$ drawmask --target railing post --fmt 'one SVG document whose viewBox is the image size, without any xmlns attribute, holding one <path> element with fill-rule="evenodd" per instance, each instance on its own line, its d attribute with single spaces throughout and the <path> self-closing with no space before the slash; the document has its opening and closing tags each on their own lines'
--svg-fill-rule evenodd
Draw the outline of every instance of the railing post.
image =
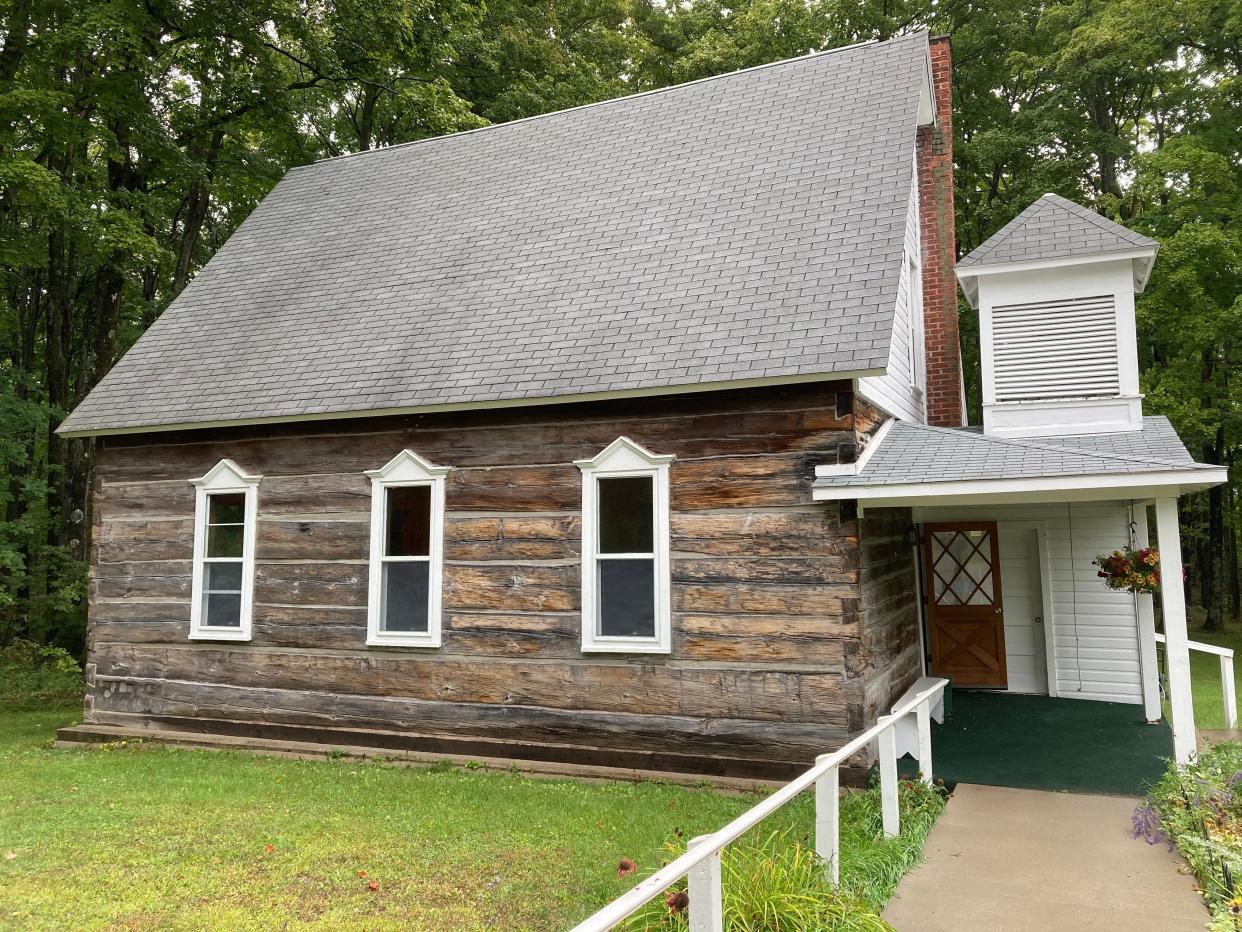
<svg viewBox="0 0 1242 932">
<path fill-rule="evenodd" d="M 723 932 L 723 913 L 720 852 L 716 851 L 708 858 L 691 869 L 688 874 L 689 928 L 692 932 Z M 688 844 L 688 849 L 709 842 L 711 835 L 695 837 Z"/>
<path fill-rule="evenodd" d="M 828 866 L 829 878 L 834 885 L 839 882 L 839 770 L 837 766 L 833 766 L 815 781 L 815 849 L 817 854 Z M 818 763 L 829 755 L 824 755 L 817 759 Z"/>
<path fill-rule="evenodd" d="M 918 732 L 918 759 L 923 782 L 929 786 L 933 785 L 933 769 L 931 727 L 931 701 L 930 697 L 919 704 L 916 709 L 916 713 Z"/>
<path fill-rule="evenodd" d="M 1223 700 L 1226 728 L 1231 730 L 1236 729 L 1238 720 L 1236 692 L 1234 672 L 1234 657 L 1231 653 L 1220 655 L 1220 667 L 1222 683 Z"/>
<path fill-rule="evenodd" d="M 899 816 L 898 783 L 895 732 L 892 719 L 886 727 L 878 733 L 879 755 L 879 767 L 881 782 L 883 833 L 886 838 L 896 837 L 900 831 Z"/>
</svg>

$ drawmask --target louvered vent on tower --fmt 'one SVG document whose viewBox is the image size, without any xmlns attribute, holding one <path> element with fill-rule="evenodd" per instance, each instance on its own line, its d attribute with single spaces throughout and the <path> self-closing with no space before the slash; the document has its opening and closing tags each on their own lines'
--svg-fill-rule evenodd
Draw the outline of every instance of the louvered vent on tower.
<svg viewBox="0 0 1242 932">
<path fill-rule="evenodd" d="M 1113 294 L 1105 296 L 993 306 L 992 313 L 993 376 L 996 402 L 1028 400 L 1115 397 L 1121 393 L 1115 300 Z"/>
</svg>

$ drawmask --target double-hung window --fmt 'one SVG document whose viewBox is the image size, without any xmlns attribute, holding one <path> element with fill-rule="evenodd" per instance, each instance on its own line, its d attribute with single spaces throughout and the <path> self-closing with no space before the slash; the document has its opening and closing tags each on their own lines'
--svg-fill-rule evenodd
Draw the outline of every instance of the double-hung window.
<svg viewBox="0 0 1242 932">
<path fill-rule="evenodd" d="M 669 552 L 669 464 L 673 457 L 653 454 L 623 436 L 593 459 L 577 462 L 583 477 L 583 555 L 582 578 L 583 650 L 605 652 L 669 652 L 671 645 L 671 626 Z"/>
<path fill-rule="evenodd" d="M 366 472 L 372 481 L 371 546 L 368 611 L 368 644 L 375 646 L 439 647 L 441 642 L 440 614 L 442 569 L 442 534 L 446 467 L 435 467 L 409 450 L 400 453 L 382 469 Z"/>
<path fill-rule="evenodd" d="M 251 638 L 257 489 L 259 477 L 247 475 L 232 461 L 223 460 L 203 477 L 192 481 L 196 488 L 196 497 L 190 637 L 194 639 L 247 640 Z"/>
</svg>

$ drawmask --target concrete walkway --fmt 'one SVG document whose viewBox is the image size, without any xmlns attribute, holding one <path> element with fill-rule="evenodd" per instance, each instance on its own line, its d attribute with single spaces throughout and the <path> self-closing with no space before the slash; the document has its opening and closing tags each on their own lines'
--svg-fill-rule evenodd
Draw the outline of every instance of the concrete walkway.
<svg viewBox="0 0 1242 932">
<path fill-rule="evenodd" d="M 1131 815 L 1137 799 L 960 784 L 929 836 L 923 864 L 904 877 L 883 916 L 899 932 L 1052 932 L 1089 929 L 1095 932 L 1177 932 L 1203 929 L 1209 917 L 1190 874 L 1178 872 L 1185 863 L 1163 845 L 1151 846 L 1130 836 Z"/>
</svg>

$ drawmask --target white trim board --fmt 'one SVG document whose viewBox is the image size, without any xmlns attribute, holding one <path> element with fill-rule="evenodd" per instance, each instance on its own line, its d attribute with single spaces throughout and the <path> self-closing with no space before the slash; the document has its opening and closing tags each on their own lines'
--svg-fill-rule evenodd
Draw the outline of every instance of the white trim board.
<svg viewBox="0 0 1242 932">
<path fill-rule="evenodd" d="M 866 503 L 888 508 L 930 504 L 929 499 L 935 499 L 937 504 L 1012 504 L 1119 499 L 1140 499 L 1183 494 L 1208 488 L 1227 481 L 1227 469 L 1220 467 L 1189 470 L 1172 470 L 1122 474 L 1081 475 L 1031 478 L 812 487 L 812 498 L 816 501 L 858 500 L 861 509 Z"/>
<path fill-rule="evenodd" d="M 348 410 L 217 420 L 178 422 L 111 428 L 68 430 L 57 428 L 56 434 L 68 438 L 118 436 L 191 430 L 383 417 L 406 415 L 545 406 L 723 391 L 749 388 L 772 387 L 852 380 L 863 377 L 881 375 L 887 371 L 884 366 L 867 369 L 686 384 L 570 394 L 452 403 L 404 406 L 357 410 Z"/>
<path fill-rule="evenodd" d="M 869 438 L 861 454 L 853 463 L 820 465 L 815 466 L 815 477 L 853 476 L 860 474 L 883 440 L 896 422 L 896 418 L 889 418 Z"/>
</svg>

